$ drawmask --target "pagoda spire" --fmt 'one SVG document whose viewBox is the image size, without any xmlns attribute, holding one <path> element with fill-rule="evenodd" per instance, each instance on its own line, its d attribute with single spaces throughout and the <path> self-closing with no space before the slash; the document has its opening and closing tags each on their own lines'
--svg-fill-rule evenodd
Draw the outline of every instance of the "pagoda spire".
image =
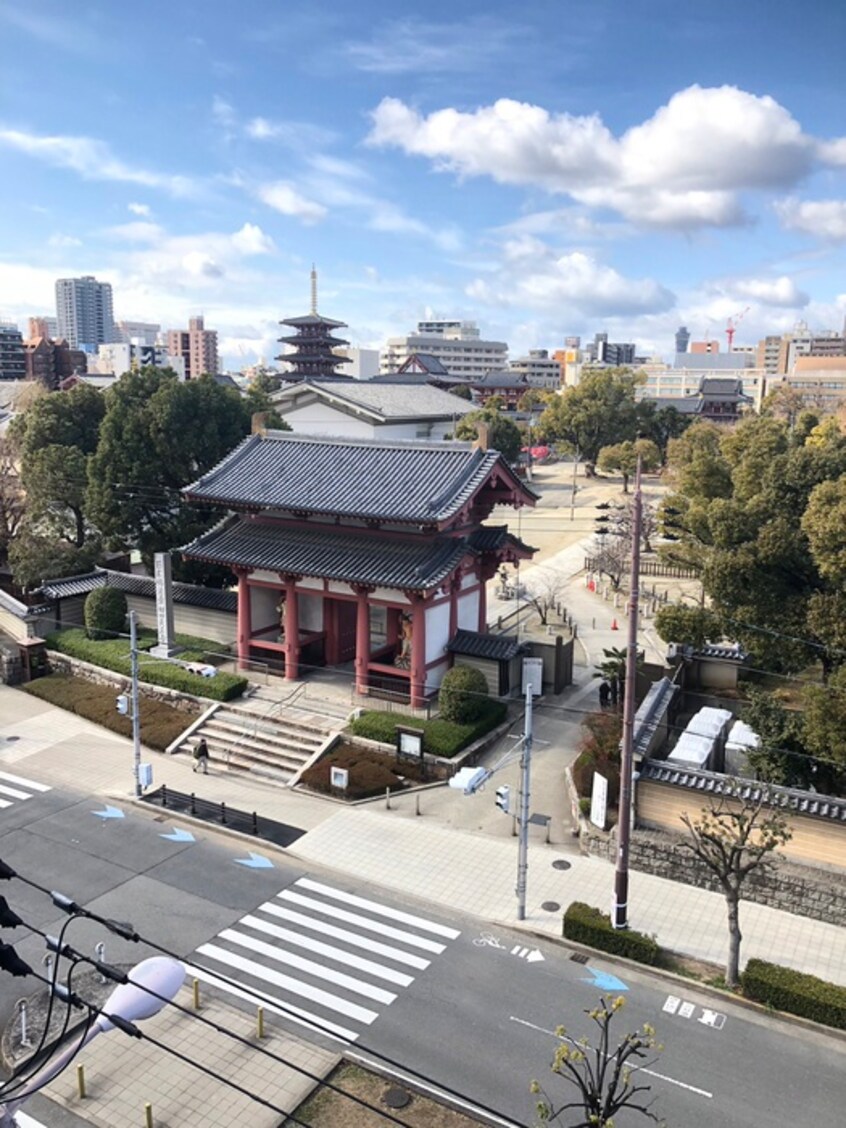
<svg viewBox="0 0 846 1128">
<path fill-rule="evenodd" d="M 317 316 L 317 271 L 314 263 L 313 262 L 311 272 L 311 309 L 310 311 L 313 316 Z"/>
<path fill-rule="evenodd" d="M 333 330 L 345 327 L 344 322 L 321 316 L 317 311 L 317 267 L 313 263 L 310 276 L 311 290 L 311 311 L 307 316 L 284 319 L 279 323 L 296 331 L 291 335 L 278 338 L 280 344 L 292 346 L 292 351 L 284 352 L 275 358 L 292 367 L 283 378 L 290 383 L 305 380 L 342 380 L 351 378 L 338 373 L 339 366 L 349 363 L 351 358 L 336 354 L 335 349 L 348 345 L 346 340 L 333 335 Z"/>
</svg>

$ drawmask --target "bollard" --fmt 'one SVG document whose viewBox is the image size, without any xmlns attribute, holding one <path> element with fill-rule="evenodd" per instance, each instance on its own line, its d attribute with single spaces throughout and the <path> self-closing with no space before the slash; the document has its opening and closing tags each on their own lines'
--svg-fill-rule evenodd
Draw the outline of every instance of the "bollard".
<svg viewBox="0 0 846 1128">
<path fill-rule="evenodd" d="M 16 1006 L 18 1010 L 20 1021 L 20 1042 L 21 1048 L 28 1048 L 33 1046 L 28 1034 L 27 1000 L 24 997 L 17 1002 Z"/>
<path fill-rule="evenodd" d="M 258 1005 L 256 1013 L 256 1034 L 258 1039 L 264 1038 L 264 1008 Z"/>
<path fill-rule="evenodd" d="M 257 812 L 253 810 L 252 815 L 252 833 L 256 836 L 258 836 L 258 821 Z"/>
<path fill-rule="evenodd" d="M 225 802 L 220 802 L 221 821 L 222 825 L 226 825 L 226 807 Z"/>
<path fill-rule="evenodd" d="M 415 812 L 416 816 L 420 816 L 421 813 L 420 808 L 420 797 L 418 792 L 415 796 Z"/>
<path fill-rule="evenodd" d="M 199 979 L 193 977 L 192 984 L 192 999 L 193 1009 L 197 1011 L 200 1009 L 200 986 Z"/>
<path fill-rule="evenodd" d="M 154 1128 L 152 1104 L 149 1102 L 145 1102 L 144 1110 L 145 1112 L 145 1128 Z"/>
<path fill-rule="evenodd" d="M 385 793 L 385 798 L 386 810 L 391 810 L 390 799 L 390 788 L 386 786 Z"/>
<path fill-rule="evenodd" d="M 592 629 L 596 629 L 595 618 L 595 616 L 592 620 Z"/>
<path fill-rule="evenodd" d="M 86 1094 L 85 1078 L 84 1069 L 84 1065 L 78 1064 L 76 1069 L 78 1093 L 79 1099 L 86 1099 Z"/>
<path fill-rule="evenodd" d="M 103 941 L 96 943 L 94 949 L 95 955 L 95 959 L 101 963 L 105 963 L 105 945 Z M 101 973 L 100 978 L 101 985 L 108 982 L 108 977 Z"/>
<path fill-rule="evenodd" d="M 196 811 L 196 802 L 195 793 L 192 792 L 190 795 L 190 814 L 195 817 Z"/>
</svg>

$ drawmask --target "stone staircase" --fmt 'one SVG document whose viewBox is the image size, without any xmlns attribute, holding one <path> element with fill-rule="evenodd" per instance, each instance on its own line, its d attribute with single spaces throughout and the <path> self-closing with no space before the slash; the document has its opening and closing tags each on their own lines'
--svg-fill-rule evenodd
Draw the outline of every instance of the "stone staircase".
<svg viewBox="0 0 846 1128">
<path fill-rule="evenodd" d="M 328 717 L 278 705 L 264 712 L 222 703 L 208 712 L 199 726 L 194 727 L 173 751 L 190 754 L 200 737 L 204 737 L 209 745 L 210 767 L 248 773 L 283 784 L 290 784 L 309 761 L 342 728 L 342 723 Z"/>
</svg>

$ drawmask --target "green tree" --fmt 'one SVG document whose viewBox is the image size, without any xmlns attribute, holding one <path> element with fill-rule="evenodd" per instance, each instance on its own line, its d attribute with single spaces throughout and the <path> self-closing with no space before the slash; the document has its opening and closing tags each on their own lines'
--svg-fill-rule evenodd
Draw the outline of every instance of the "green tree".
<svg viewBox="0 0 846 1128">
<path fill-rule="evenodd" d="M 822 576 L 834 584 L 842 586 L 846 577 L 846 474 L 837 479 L 822 482 L 813 489 L 801 519 L 801 530 L 807 538 L 813 560 Z"/>
<path fill-rule="evenodd" d="M 90 571 L 99 559 L 100 547 L 96 542 L 88 543 L 79 549 L 69 543 L 33 532 L 28 526 L 24 525 L 9 547 L 8 560 L 16 584 L 24 591 L 31 591 L 38 588 L 44 580 L 82 574 Z"/>
<path fill-rule="evenodd" d="M 640 435 L 653 441 L 659 449 L 662 465 L 666 462 L 670 440 L 680 437 L 692 422 L 692 416 L 682 414 L 674 407 L 658 407 L 654 401 L 643 399 L 636 404 L 637 430 Z"/>
<path fill-rule="evenodd" d="M 541 1124 L 552 1123 L 568 1113 L 566 1124 L 572 1128 L 613 1128 L 617 1114 L 622 1111 L 636 1113 L 656 1123 L 661 1123 L 646 1098 L 651 1090 L 649 1085 L 639 1083 L 646 1067 L 653 1064 L 663 1048 L 658 1042 L 654 1028 L 646 1022 L 637 1031 L 626 1033 L 615 1046 L 611 1031 L 614 1016 L 625 1006 L 625 999 L 621 996 L 613 1000 L 601 996 L 599 1006 L 583 1011 L 599 1031 L 594 1046 L 586 1036 L 573 1040 L 564 1026 L 557 1027 L 555 1033 L 559 1041 L 551 1065 L 552 1072 L 575 1087 L 575 1099 L 561 1103 L 550 1098 L 540 1080 L 531 1081 L 530 1090 L 537 1098 L 536 1115 Z"/>
<path fill-rule="evenodd" d="M 472 723 L 484 715 L 489 699 L 489 691 L 487 682 L 483 673 L 474 667 L 459 664 L 446 672 L 439 687 L 438 704 L 441 717 L 445 720 L 461 724 Z"/>
<path fill-rule="evenodd" d="M 79 384 L 69 391 L 41 396 L 35 399 L 28 408 L 13 420 L 11 430 L 20 442 L 22 457 L 48 446 L 75 447 L 87 456 L 93 454 L 97 446 L 100 426 L 105 412 L 105 401 L 102 393 L 89 385 Z"/>
<path fill-rule="evenodd" d="M 719 884 L 726 900 L 729 931 L 729 947 L 726 970 L 726 983 L 731 988 L 738 987 L 740 948 L 742 937 L 739 920 L 739 902 L 744 883 L 752 872 L 772 866 L 775 851 L 789 841 L 792 835 L 787 818 L 778 806 L 772 805 L 770 793 L 766 787 L 750 788 L 747 781 L 729 781 L 723 794 L 702 809 L 698 818 L 694 819 L 686 811 L 680 817 L 688 833 L 681 845 L 702 862 Z"/>
<path fill-rule="evenodd" d="M 629 369 L 621 368 L 592 372 L 585 376 L 577 386 L 568 388 L 552 398 L 539 420 L 538 433 L 548 441 L 564 441 L 579 452 L 579 456 L 587 463 L 595 463 L 601 448 L 627 440 L 634 440 L 637 432 L 637 412 L 635 402 L 635 389 L 639 380 Z"/>
<path fill-rule="evenodd" d="M 495 408 L 491 408 L 490 403 L 482 409 L 468 413 L 458 422 L 455 432 L 456 438 L 463 441 L 474 441 L 477 436 L 477 426 L 479 422 L 487 424 L 489 431 L 489 447 L 500 452 L 509 463 L 515 463 L 519 457 L 522 444 L 521 432 L 514 422 Z"/>
<path fill-rule="evenodd" d="M 92 591 L 87 595 L 84 606 L 84 618 L 87 637 L 93 639 L 102 639 L 113 638 L 125 631 L 128 607 L 126 596 L 118 587 L 104 586 Z"/>
<path fill-rule="evenodd" d="M 619 471 L 623 478 L 623 492 L 628 493 L 629 480 L 636 472 L 638 457 L 640 457 L 643 471 L 649 473 L 661 466 L 661 454 L 656 444 L 650 439 L 638 439 L 634 441 L 629 440 L 610 446 L 603 447 L 599 453 L 597 465 L 599 470 L 608 473 Z"/>
<path fill-rule="evenodd" d="M 789 709 L 772 693 L 752 687 L 749 691 L 741 712 L 742 718 L 758 736 L 760 744 L 748 754 L 749 765 L 758 778 L 768 783 L 807 789 L 814 784 L 816 774 L 813 760 L 809 756 L 804 742 L 802 713 Z"/>
<path fill-rule="evenodd" d="M 211 510 L 188 506 L 179 491 L 214 466 L 250 431 L 249 407 L 237 391 L 219 386 L 210 376 L 181 383 L 172 371 L 148 367 L 123 376 L 106 394 L 106 409 L 97 450 L 89 465 L 86 501 L 89 514 L 113 546 L 139 548 L 146 565 L 151 568 L 154 552 L 171 550 L 196 537 L 220 516 Z M 173 571 L 182 579 L 203 578 L 212 585 L 226 582 L 226 570 L 189 567 L 176 558 Z"/>
<path fill-rule="evenodd" d="M 465 384 L 460 384 L 458 385 L 452 386 L 448 389 L 451 394 L 465 401 L 472 401 L 472 391 L 469 385 Z"/>
<path fill-rule="evenodd" d="M 0 436 L 0 564 L 7 561 L 9 547 L 23 525 L 26 506 L 25 497 L 18 470 L 19 449 L 18 444 L 9 433 Z"/>
<path fill-rule="evenodd" d="M 722 633 L 717 618 L 709 608 L 689 606 L 679 602 L 661 607 L 655 616 L 654 624 L 656 632 L 664 642 L 691 646 L 695 650 L 700 650 L 708 640 L 721 637 Z"/>
<path fill-rule="evenodd" d="M 846 665 L 833 672 L 825 686 L 808 685 L 803 693 L 802 739 L 806 750 L 817 759 L 809 782 L 818 790 L 828 794 L 843 795 L 846 790 Z"/>
<path fill-rule="evenodd" d="M 273 402 L 273 395 L 281 386 L 282 382 L 280 374 L 268 372 L 262 372 L 251 382 L 244 397 L 250 416 L 260 413 L 266 415 L 266 427 L 277 430 L 290 431 L 290 426 L 279 413 Z"/>
</svg>

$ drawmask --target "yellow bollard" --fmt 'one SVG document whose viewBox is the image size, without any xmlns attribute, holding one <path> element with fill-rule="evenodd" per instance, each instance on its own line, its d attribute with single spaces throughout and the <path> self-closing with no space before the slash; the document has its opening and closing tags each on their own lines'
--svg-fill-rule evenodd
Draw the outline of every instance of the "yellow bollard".
<svg viewBox="0 0 846 1128">
<path fill-rule="evenodd" d="M 150 1102 L 146 1102 L 144 1107 L 145 1111 L 145 1124 L 146 1128 L 154 1128 L 152 1105 Z"/>
<path fill-rule="evenodd" d="M 256 1026 L 257 1036 L 258 1040 L 264 1038 L 264 1011 L 263 1007 L 259 1006 L 256 1013 L 257 1022 Z"/>
<path fill-rule="evenodd" d="M 192 981 L 193 1009 L 198 1011 L 200 1008 L 200 984 L 198 979 L 194 978 Z"/>
<path fill-rule="evenodd" d="M 86 1095 L 86 1091 L 84 1069 L 84 1065 L 80 1064 L 76 1068 L 77 1075 L 78 1095 L 80 1099 L 85 1099 Z"/>
</svg>

